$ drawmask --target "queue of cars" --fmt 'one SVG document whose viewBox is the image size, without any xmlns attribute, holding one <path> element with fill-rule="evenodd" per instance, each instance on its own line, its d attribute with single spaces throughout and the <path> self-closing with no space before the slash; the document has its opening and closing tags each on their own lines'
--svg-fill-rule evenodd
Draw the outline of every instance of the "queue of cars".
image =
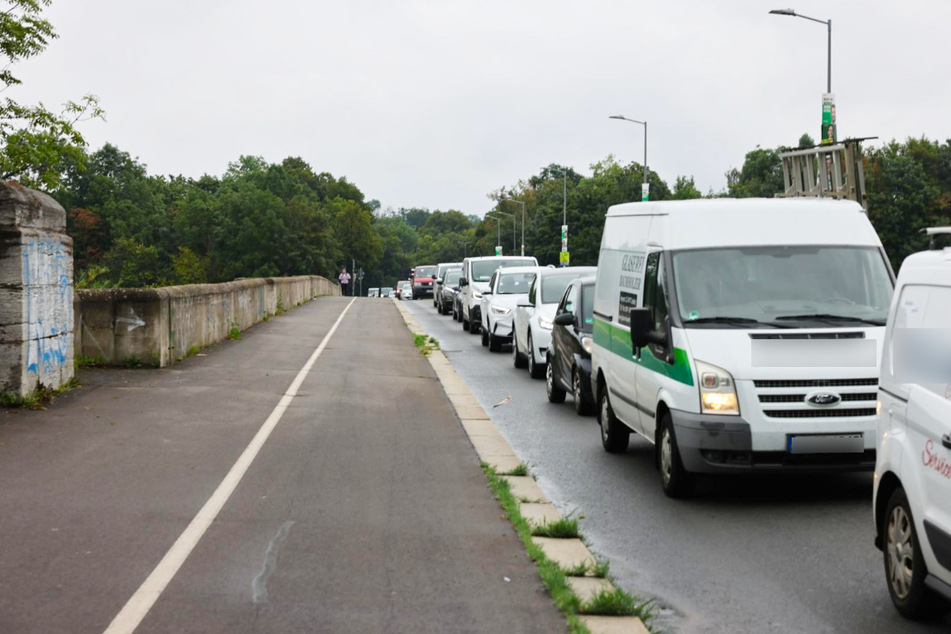
<svg viewBox="0 0 951 634">
<path fill-rule="evenodd" d="M 441 314 L 450 314 L 494 353 L 511 343 L 514 366 L 545 380 L 548 401 L 561 404 L 570 393 L 578 414 L 596 413 L 605 451 L 625 453 L 632 432 L 650 441 L 664 492 L 671 497 L 690 496 L 699 477 L 716 473 L 874 471 L 874 527 L 891 599 L 900 613 L 913 619 L 930 617 L 951 611 L 951 323 L 951 249 L 937 249 L 907 258 L 897 281 L 874 228 L 859 204 L 844 200 L 726 199 L 614 205 L 608 210 L 597 267 L 539 267 L 533 257 L 467 257 L 458 269 L 448 264 L 436 274 L 434 304 Z M 938 237 L 951 231 L 946 228 L 928 231 Z"/>
</svg>

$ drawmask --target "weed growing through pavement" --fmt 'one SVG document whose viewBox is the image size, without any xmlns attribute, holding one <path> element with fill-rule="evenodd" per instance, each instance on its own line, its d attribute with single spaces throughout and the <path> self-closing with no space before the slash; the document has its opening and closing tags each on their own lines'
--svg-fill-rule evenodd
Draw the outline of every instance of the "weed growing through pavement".
<svg viewBox="0 0 951 634">
<path fill-rule="evenodd" d="M 236 340 L 241 339 L 242 333 L 237 323 L 233 322 L 232 323 L 229 330 L 228 339 L 232 340 Z"/>
<path fill-rule="evenodd" d="M 82 368 L 85 367 L 102 367 L 106 365 L 100 356 L 90 356 L 82 355 L 76 359 L 76 367 Z"/>
<path fill-rule="evenodd" d="M 528 468 L 523 462 L 516 467 L 510 471 L 506 473 L 499 475 L 518 476 L 528 476 L 529 472 Z"/>
<path fill-rule="evenodd" d="M 9 392 L 0 393 L 0 406 L 10 408 L 15 408 L 35 410 L 43 409 L 45 405 L 50 403 L 54 398 L 74 389 L 80 386 L 75 376 L 58 388 L 54 389 L 40 384 L 37 389 L 23 396 Z"/>
<path fill-rule="evenodd" d="M 430 336 L 425 334 L 414 334 L 414 343 L 422 355 L 427 356 L 433 351 L 439 349 L 439 345 L 437 340 Z"/>
<path fill-rule="evenodd" d="M 640 617 L 646 626 L 653 615 L 650 602 L 639 603 L 623 590 L 606 593 L 604 598 L 596 597 L 584 605 L 568 584 L 567 576 L 581 576 L 591 573 L 599 577 L 607 576 L 608 562 L 600 562 L 592 568 L 584 563 L 571 570 L 564 569 L 545 555 L 541 547 L 532 542 L 532 528 L 520 513 L 517 500 L 511 492 L 509 483 L 494 471 L 492 467 L 483 462 L 482 467 L 488 479 L 490 488 L 496 496 L 506 515 L 511 521 L 529 556 L 536 564 L 539 576 L 557 607 L 565 614 L 570 634 L 591 634 L 577 614 L 606 614 L 597 610 L 604 608 L 610 615 L 631 615 Z M 521 464 L 518 475 L 527 475 L 527 467 Z M 573 523 L 577 532 L 577 520 L 568 520 Z M 516 475 L 513 470 L 509 475 Z"/>
<path fill-rule="evenodd" d="M 579 538 L 578 523 L 576 519 L 563 518 L 554 522 L 532 527 L 532 534 L 535 536 L 566 539 L 567 538 Z"/>
</svg>

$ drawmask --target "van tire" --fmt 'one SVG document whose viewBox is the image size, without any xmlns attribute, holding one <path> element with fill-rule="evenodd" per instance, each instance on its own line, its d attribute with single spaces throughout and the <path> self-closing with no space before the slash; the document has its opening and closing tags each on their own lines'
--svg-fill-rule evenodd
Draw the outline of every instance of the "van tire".
<svg viewBox="0 0 951 634">
<path fill-rule="evenodd" d="M 886 506 L 886 511 L 882 520 L 881 533 L 884 537 L 883 558 L 887 586 L 893 603 L 898 612 L 907 618 L 915 620 L 929 620 L 946 614 L 951 607 L 951 603 L 936 594 L 925 585 L 927 572 L 906 492 L 899 486 L 892 494 Z M 897 555 L 896 559 L 907 559 L 910 549 L 911 561 L 911 573 L 910 579 L 905 578 L 898 570 L 898 574 L 907 587 L 894 587 L 900 584 L 898 579 L 893 577 L 893 567 L 904 562 L 893 560 L 892 555 Z"/>
<path fill-rule="evenodd" d="M 513 340 L 512 344 L 513 348 L 513 364 L 515 368 L 519 369 L 523 369 L 527 367 L 527 360 L 520 354 L 518 346 L 518 342 L 514 332 L 514 325 L 513 328 Z"/>
<path fill-rule="evenodd" d="M 534 352 L 532 335 L 529 331 L 528 338 L 528 367 L 531 378 L 536 379 L 542 379 L 545 375 L 545 364 L 538 364 L 535 360 L 535 356 Z"/>
<path fill-rule="evenodd" d="M 598 421 L 600 425 L 603 449 L 609 453 L 624 453 L 628 449 L 630 430 L 619 421 L 614 414 L 609 402 L 607 386 L 602 384 L 599 393 L 599 404 Z"/>
<path fill-rule="evenodd" d="M 502 348 L 502 342 L 498 338 L 491 334 L 489 336 L 489 348 L 490 352 L 501 352 Z"/>
<path fill-rule="evenodd" d="M 546 393 L 549 403 L 564 403 L 566 396 L 566 391 L 557 385 L 553 373 L 553 364 L 549 361 L 546 365 Z"/>
<path fill-rule="evenodd" d="M 670 414 L 666 412 L 661 420 L 660 439 L 657 450 L 660 469 L 661 481 L 664 493 L 670 498 L 681 498 L 690 496 L 695 490 L 696 476 L 684 469 L 677 444 L 671 419 Z"/>
</svg>

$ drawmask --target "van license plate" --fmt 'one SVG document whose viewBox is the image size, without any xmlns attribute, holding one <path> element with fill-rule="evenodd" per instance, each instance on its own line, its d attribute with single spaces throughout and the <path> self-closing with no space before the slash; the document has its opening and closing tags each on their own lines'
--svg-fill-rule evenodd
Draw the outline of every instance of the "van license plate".
<svg viewBox="0 0 951 634">
<path fill-rule="evenodd" d="M 787 442 L 788 452 L 795 454 L 847 453 L 862 453 L 864 449 L 864 438 L 862 432 L 853 434 L 819 435 L 789 435 Z"/>
</svg>

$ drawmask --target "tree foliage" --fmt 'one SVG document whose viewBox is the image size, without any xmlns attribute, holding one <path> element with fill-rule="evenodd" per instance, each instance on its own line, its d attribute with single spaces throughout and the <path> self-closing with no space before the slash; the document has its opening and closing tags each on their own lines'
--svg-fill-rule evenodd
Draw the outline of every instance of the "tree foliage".
<svg viewBox="0 0 951 634">
<path fill-rule="evenodd" d="M 104 117 L 96 96 L 86 95 L 77 102 L 67 101 L 58 115 L 50 111 L 42 103 L 34 105 L 22 104 L 9 97 L 0 100 L 0 179 L 15 179 L 29 186 L 46 189 L 55 188 L 60 182 L 63 174 L 71 167 L 82 168 L 86 143 L 75 125 L 82 120 Z M 0 70 L 2 91 L 22 83 L 11 70 L 19 62 L 37 55 L 44 51 L 50 40 L 57 38 L 52 24 L 42 17 L 42 9 L 50 5 L 50 0 L 7 0 L 0 8 L 0 56 L 6 59 Z"/>
</svg>

